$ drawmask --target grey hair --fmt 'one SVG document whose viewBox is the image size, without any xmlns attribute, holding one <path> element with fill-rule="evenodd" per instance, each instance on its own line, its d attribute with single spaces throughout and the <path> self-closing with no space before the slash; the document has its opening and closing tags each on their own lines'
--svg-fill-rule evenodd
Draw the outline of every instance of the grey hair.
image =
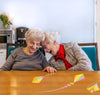
<svg viewBox="0 0 100 95">
<path fill-rule="evenodd" d="M 26 40 L 36 40 L 41 42 L 42 41 L 45 39 L 45 36 L 42 30 L 37 28 L 33 28 L 35 29 L 31 29 L 26 32 L 25 35 Z"/>
<path fill-rule="evenodd" d="M 43 33 L 45 34 L 45 41 L 48 43 L 52 43 L 56 41 L 56 43 L 60 44 L 60 33 L 55 31 L 56 32 L 52 32 L 48 31 Z"/>
</svg>

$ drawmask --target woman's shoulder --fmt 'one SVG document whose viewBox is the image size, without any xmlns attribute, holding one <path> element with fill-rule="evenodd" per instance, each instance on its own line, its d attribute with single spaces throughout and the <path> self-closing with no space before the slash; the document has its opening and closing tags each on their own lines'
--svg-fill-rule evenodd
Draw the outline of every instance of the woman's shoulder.
<svg viewBox="0 0 100 95">
<path fill-rule="evenodd" d="M 16 52 L 16 54 L 21 52 L 23 49 L 24 48 L 21 47 L 17 48 L 11 51 L 11 53 L 15 54 Z"/>
<path fill-rule="evenodd" d="M 66 48 L 71 48 L 75 46 L 79 46 L 78 45 L 76 42 L 67 42 L 69 43 L 65 43 L 64 46 Z"/>
</svg>

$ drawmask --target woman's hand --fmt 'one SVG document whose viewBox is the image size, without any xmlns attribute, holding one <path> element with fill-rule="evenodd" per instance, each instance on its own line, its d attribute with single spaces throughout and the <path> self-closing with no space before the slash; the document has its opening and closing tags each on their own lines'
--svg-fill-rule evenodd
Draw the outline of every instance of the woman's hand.
<svg viewBox="0 0 100 95">
<path fill-rule="evenodd" d="M 52 67 L 48 66 L 47 67 L 42 70 L 44 71 L 48 71 L 46 72 L 53 73 L 58 71 Z"/>
</svg>

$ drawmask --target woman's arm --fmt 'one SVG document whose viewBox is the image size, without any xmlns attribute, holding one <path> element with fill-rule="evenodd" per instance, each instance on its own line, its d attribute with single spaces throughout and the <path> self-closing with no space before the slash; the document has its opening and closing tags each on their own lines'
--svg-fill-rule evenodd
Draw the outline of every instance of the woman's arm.
<svg viewBox="0 0 100 95">
<path fill-rule="evenodd" d="M 89 71 L 93 71 L 92 66 L 92 64 L 90 60 L 84 51 L 79 47 L 77 43 L 73 43 L 72 51 L 73 51 L 75 58 L 78 60 L 78 64 L 77 64 L 67 70 L 76 70 L 74 71 L 78 70 Z"/>
<path fill-rule="evenodd" d="M 0 69 L 0 71 L 10 71 L 12 67 L 12 66 L 14 63 L 14 58 L 12 54 L 8 57 L 8 58 L 4 64 Z"/>
<path fill-rule="evenodd" d="M 43 59 L 43 64 L 42 62 L 43 65 L 43 69 L 44 67 L 43 71 L 48 71 L 46 72 L 52 73 L 56 72 L 56 68 L 55 70 L 52 66 L 51 68 L 50 65 L 47 61 L 45 57 Z"/>
</svg>

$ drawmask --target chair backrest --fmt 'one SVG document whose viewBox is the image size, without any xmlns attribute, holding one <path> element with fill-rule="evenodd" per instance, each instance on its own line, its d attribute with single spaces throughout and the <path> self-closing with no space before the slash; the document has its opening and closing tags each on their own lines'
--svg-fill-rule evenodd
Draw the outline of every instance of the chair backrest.
<svg viewBox="0 0 100 95">
<path fill-rule="evenodd" d="M 95 71 L 100 70 L 99 67 L 98 53 L 97 43 L 78 43 L 79 47 L 80 45 L 82 49 L 83 49 L 90 59 L 92 63 L 92 67 Z"/>
<path fill-rule="evenodd" d="M 21 47 L 25 47 L 27 45 L 25 44 L 19 44 L 7 43 L 6 58 L 7 60 L 7 58 L 11 53 L 11 51 L 17 48 Z M 45 53 L 42 47 L 40 47 L 39 49 L 45 56 Z"/>
</svg>

